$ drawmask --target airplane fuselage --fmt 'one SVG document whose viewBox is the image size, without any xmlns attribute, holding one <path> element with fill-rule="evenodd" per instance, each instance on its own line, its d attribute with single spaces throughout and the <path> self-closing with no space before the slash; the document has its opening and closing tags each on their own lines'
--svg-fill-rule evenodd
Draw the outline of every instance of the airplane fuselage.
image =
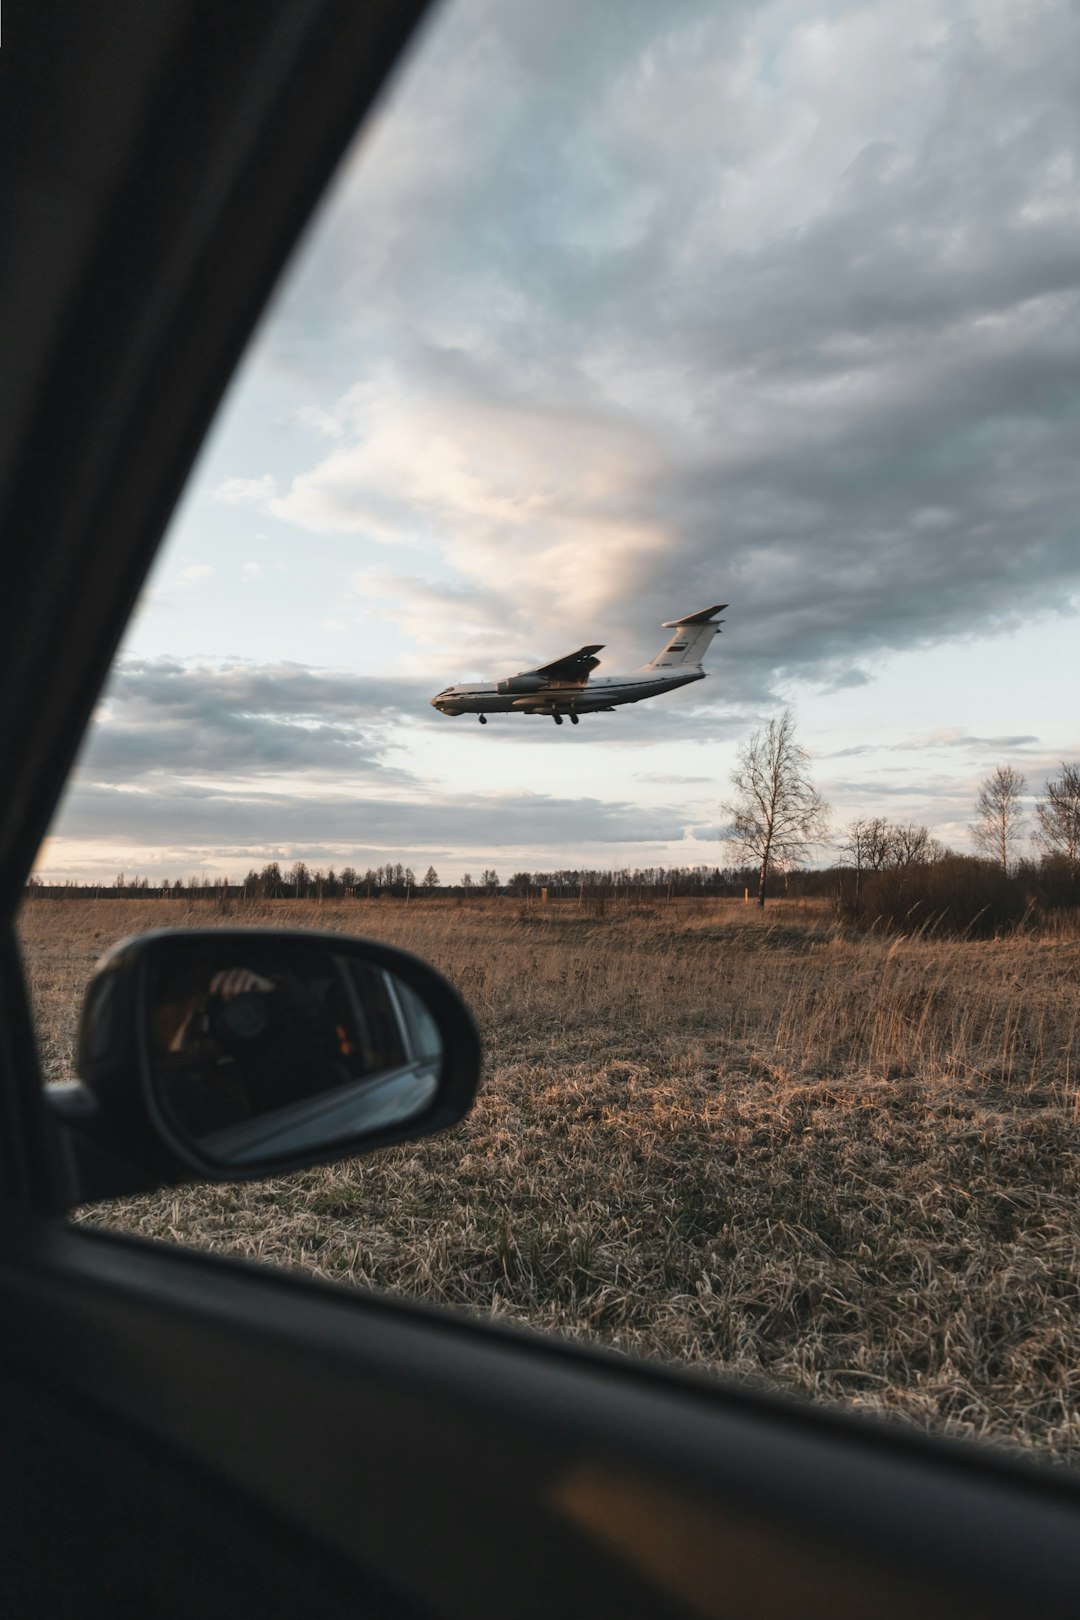
<svg viewBox="0 0 1080 1620">
<path fill-rule="evenodd" d="M 548 664 L 494 682 L 464 683 L 446 688 L 429 701 L 437 710 L 448 717 L 474 713 L 484 725 L 488 714 L 519 713 L 550 716 L 560 726 L 566 716 L 575 726 L 583 714 L 610 711 L 621 705 L 638 702 L 705 678 L 701 659 L 719 628 L 716 618 L 723 604 L 664 624 L 673 634 L 652 661 L 629 674 L 593 676 L 602 644 L 590 644 Z"/>
<path fill-rule="evenodd" d="M 500 693 L 494 683 L 464 684 L 448 688 L 431 700 L 432 705 L 445 715 L 503 713 L 566 714 L 570 715 L 608 710 L 618 705 L 640 701 L 704 678 L 706 673 L 702 668 L 661 675 L 641 672 L 623 676 L 593 677 L 584 688 L 571 684 L 550 683 L 532 692 Z"/>
</svg>

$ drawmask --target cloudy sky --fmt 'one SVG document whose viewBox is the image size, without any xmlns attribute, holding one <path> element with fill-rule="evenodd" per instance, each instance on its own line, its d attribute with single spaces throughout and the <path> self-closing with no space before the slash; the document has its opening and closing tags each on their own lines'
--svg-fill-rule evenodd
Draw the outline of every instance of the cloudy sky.
<svg viewBox="0 0 1080 1620">
<path fill-rule="evenodd" d="M 1000 762 L 1018 765 L 1035 789 L 1061 759 L 1080 756 L 1076 694 L 1080 588 L 1080 12 L 1066 0 L 702 4 L 685 0 L 448 0 L 354 147 L 223 408 L 137 613 L 40 869 L 53 876 L 242 874 L 267 860 L 435 865 L 445 878 L 484 868 L 724 863 L 721 805 L 738 741 L 789 703 L 839 825 L 861 812 L 922 821 L 963 849 L 978 781 Z M 442 718 L 427 700 L 449 682 L 513 672 L 598 641 L 608 670 L 636 668 L 662 645 L 661 621 L 721 601 L 731 605 L 704 684 L 570 728 L 539 717 Z"/>
</svg>

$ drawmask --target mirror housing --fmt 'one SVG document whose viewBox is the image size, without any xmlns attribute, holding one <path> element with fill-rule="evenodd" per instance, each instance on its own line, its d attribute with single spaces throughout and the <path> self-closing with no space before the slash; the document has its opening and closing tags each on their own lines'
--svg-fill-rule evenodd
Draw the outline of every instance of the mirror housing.
<svg viewBox="0 0 1080 1620">
<path fill-rule="evenodd" d="M 102 1197 L 195 1179 L 236 1180 L 283 1174 L 429 1134 L 460 1121 L 474 1098 L 482 1063 L 479 1038 L 467 1005 L 443 977 L 421 959 L 388 945 L 329 932 L 245 928 L 162 929 L 123 940 L 100 961 L 85 996 L 76 1054 L 77 1085 L 48 1087 L 50 1107 L 67 1125 L 78 1198 Z"/>
</svg>

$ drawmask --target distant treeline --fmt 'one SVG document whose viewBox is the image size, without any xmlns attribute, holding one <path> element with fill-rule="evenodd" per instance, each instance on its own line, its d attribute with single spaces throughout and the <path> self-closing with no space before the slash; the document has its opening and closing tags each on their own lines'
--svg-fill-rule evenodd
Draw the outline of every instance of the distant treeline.
<svg viewBox="0 0 1080 1620">
<path fill-rule="evenodd" d="M 1080 906 L 1080 874 L 1067 858 L 1051 855 L 1003 866 L 995 860 L 955 853 L 915 826 L 889 828 L 880 821 L 873 825 L 889 835 L 875 842 L 855 841 L 853 857 L 826 867 L 805 867 L 773 873 L 772 894 L 788 898 L 824 900 L 849 926 L 893 932 L 985 937 L 1008 932 L 1062 908 Z M 155 883 L 120 873 L 111 884 L 78 883 L 48 884 L 32 878 L 27 886 L 27 898 L 153 898 L 220 901 L 271 900 L 427 899 L 438 896 L 639 902 L 695 898 L 741 899 L 754 894 L 759 874 L 754 866 L 594 869 L 516 872 L 504 883 L 492 868 L 444 885 L 431 865 L 418 882 L 413 868 L 397 862 L 361 872 L 351 867 L 322 871 L 297 861 L 286 871 L 275 861 L 237 881 L 202 877 Z"/>
<path fill-rule="evenodd" d="M 27 886 L 28 895 L 43 898 L 112 898 L 301 899 L 305 900 L 427 897 L 454 895 L 464 897 L 507 895 L 518 898 L 640 898 L 742 895 L 747 885 L 757 879 L 751 868 L 716 867 L 624 869 L 573 869 L 515 873 L 505 884 L 494 869 L 484 869 L 477 879 L 467 872 L 458 882 L 443 883 L 431 865 L 419 881 L 412 867 L 396 862 L 361 872 L 353 868 L 317 870 L 297 861 L 285 872 L 277 861 L 250 871 L 242 882 L 199 876 L 153 883 L 148 878 L 119 874 L 110 884 L 70 882 L 52 885 L 32 877 Z"/>
</svg>

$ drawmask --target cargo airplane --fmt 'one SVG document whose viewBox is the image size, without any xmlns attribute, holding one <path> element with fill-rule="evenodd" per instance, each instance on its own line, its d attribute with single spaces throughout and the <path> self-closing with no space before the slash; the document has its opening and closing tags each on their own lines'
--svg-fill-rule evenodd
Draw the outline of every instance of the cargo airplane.
<svg viewBox="0 0 1080 1620">
<path fill-rule="evenodd" d="M 486 724 L 488 713 L 523 713 L 549 716 L 560 726 L 566 716 L 576 726 L 582 714 L 613 711 L 616 706 L 644 700 L 706 677 L 702 664 L 705 653 L 722 622 L 715 618 L 728 604 L 722 604 L 663 624 L 673 632 L 665 646 L 648 664 L 630 674 L 590 677 L 600 661 L 596 656 L 603 644 L 589 645 L 550 664 L 497 681 L 447 687 L 430 701 L 444 715 L 477 714 L 480 724 Z"/>
</svg>

